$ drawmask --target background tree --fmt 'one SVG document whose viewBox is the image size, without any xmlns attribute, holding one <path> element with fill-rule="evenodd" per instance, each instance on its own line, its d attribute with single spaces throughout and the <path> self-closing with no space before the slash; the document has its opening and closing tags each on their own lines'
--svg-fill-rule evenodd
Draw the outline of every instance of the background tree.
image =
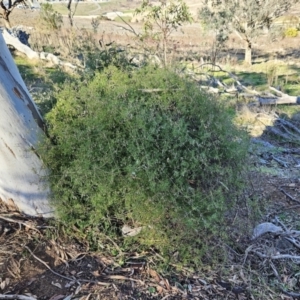
<svg viewBox="0 0 300 300">
<path fill-rule="evenodd" d="M 9 28 L 11 27 L 10 22 L 10 18 L 9 20 L 10 15 L 14 9 L 16 7 L 21 4 L 22 4 L 25 6 L 27 6 L 27 2 L 23 0 L 17 0 L 13 1 L 11 0 L 3 1 L 5 0 L 0 0 L 0 9 L 1 7 L 0 14 L 3 19 L 4 19 L 5 25 L 8 29 Z M 30 5 L 33 3 L 30 1 L 28 1 L 28 4 Z"/>
<path fill-rule="evenodd" d="M 45 181 L 46 171 L 38 154 L 35 148 L 40 140 L 44 135 L 44 122 L 35 105 L 22 79 L 4 40 L 0 32 L 0 101 L 1 105 L 0 116 L 0 199 L 9 205 L 14 210 L 19 210 L 28 215 L 35 215 L 50 216 L 49 193 L 49 189 Z"/>
<path fill-rule="evenodd" d="M 253 0 L 205 0 L 203 8 L 199 12 L 200 17 L 206 25 L 213 29 L 217 29 L 220 34 L 235 32 L 245 43 L 245 63 L 252 64 L 252 45 L 254 38 L 258 37 L 262 33 L 264 28 L 269 28 L 274 20 L 285 13 L 291 8 L 293 4 L 300 2 L 299 0 L 271 0 L 267 1 Z"/>
<path fill-rule="evenodd" d="M 142 4 L 140 8 L 135 11 L 138 13 L 144 15 L 144 29 L 145 31 L 144 36 L 151 36 L 159 42 L 160 42 L 162 47 L 164 64 L 167 65 L 167 54 L 169 37 L 174 30 L 176 30 L 184 23 L 191 21 L 192 18 L 187 5 L 181 0 L 173 0 L 169 1 L 163 0 L 159 0 L 158 4 L 154 5 L 148 0 L 143 0 Z"/>
<path fill-rule="evenodd" d="M 63 19 L 62 15 L 54 10 L 52 5 L 48 3 L 42 3 L 41 6 L 40 16 L 41 20 L 45 23 L 48 28 L 54 30 L 60 29 L 62 24 L 63 24 Z"/>
<path fill-rule="evenodd" d="M 68 16 L 71 27 L 74 25 L 73 19 L 76 12 L 77 6 L 78 6 L 79 0 L 75 0 L 75 4 L 73 8 L 72 5 L 73 0 L 72 2 L 72 0 L 68 0 L 67 8 L 68 10 Z"/>
</svg>

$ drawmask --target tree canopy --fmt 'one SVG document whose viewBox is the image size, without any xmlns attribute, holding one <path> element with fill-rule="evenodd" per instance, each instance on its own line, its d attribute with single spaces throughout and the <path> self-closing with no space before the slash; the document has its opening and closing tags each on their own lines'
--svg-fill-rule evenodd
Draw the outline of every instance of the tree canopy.
<svg viewBox="0 0 300 300">
<path fill-rule="evenodd" d="M 274 20 L 285 13 L 296 3 L 300 2 L 299 0 L 270 0 L 266 1 L 256 0 L 205 0 L 203 8 L 199 12 L 200 17 L 208 27 L 218 30 L 218 33 L 223 35 L 232 32 L 236 33 L 245 43 L 245 62 L 251 64 L 252 62 L 252 47 L 253 39 L 262 34 L 264 28 L 269 28 Z"/>
</svg>

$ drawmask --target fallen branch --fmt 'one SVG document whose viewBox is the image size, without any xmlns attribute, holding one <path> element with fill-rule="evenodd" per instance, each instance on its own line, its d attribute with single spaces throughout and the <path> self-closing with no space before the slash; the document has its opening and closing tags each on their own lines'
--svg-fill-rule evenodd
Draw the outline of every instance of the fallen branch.
<svg viewBox="0 0 300 300">
<path fill-rule="evenodd" d="M 273 155 L 271 155 L 272 159 L 274 160 L 279 164 L 285 168 L 289 167 L 288 166 L 287 163 L 278 158 Z"/>
<path fill-rule="evenodd" d="M 279 97 L 275 95 L 273 96 L 266 97 L 262 96 L 258 96 L 257 99 L 261 106 L 262 105 L 269 105 L 288 104 L 295 104 L 299 105 L 300 103 L 300 97 L 298 96 L 291 96 L 280 91 L 273 87 L 269 87 L 269 89 L 273 91 L 279 95 Z"/>
<path fill-rule="evenodd" d="M 300 299 L 300 293 L 298 293 L 286 291 L 284 289 L 280 288 L 280 289 L 282 292 L 283 293 L 288 296 L 294 298 Z"/>
<path fill-rule="evenodd" d="M 10 45 L 20 52 L 25 54 L 29 59 L 34 59 L 50 61 L 51 62 L 55 65 L 66 67 L 73 69 L 76 69 L 80 66 L 76 66 L 70 63 L 62 61 L 58 57 L 51 53 L 41 52 L 40 53 L 32 50 L 31 48 L 24 44 L 20 42 L 20 40 L 16 37 L 12 36 L 6 29 L 2 29 L 2 35 L 7 45 Z"/>
<path fill-rule="evenodd" d="M 109 283 L 104 282 L 89 280 L 81 279 L 71 278 L 60 274 L 56 272 L 49 267 L 47 263 L 46 263 L 35 255 L 30 249 L 29 247 L 25 246 L 24 245 L 25 250 L 26 248 L 32 256 L 41 263 L 51 272 L 57 276 L 70 281 L 83 282 L 88 283 L 92 283 L 105 286 L 109 286 L 111 284 Z M 27 299 L 24 299 L 24 300 L 28 300 Z M 32 299 L 28 299 L 29 300 L 31 300 Z M 10 298 L 13 299 L 15 298 Z M 34 300 L 36 300 L 35 298 Z"/>
<path fill-rule="evenodd" d="M 254 253 L 261 258 L 271 259 L 272 260 L 285 259 L 300 260 L 300 256 L 296 255 L 295 256 L 293 255 L 287 254 L 271 255 L 267 255 L 257 251 L 252 250 L 250 251 Z"/>
<path fill-rule="evenodd" d="M 292 141 L 293 140 L 291 136 L 290 135 L 283 132 L 277 128 L 273 126 L 268 126 L 267 129 L 268 132 L 279 137 L 289 141 Z"/>
<path fill-rule="evenodd" d="M 218 65 L 211 63 L 204 63 L 197 68 L 202 69 L 206 66 L 212 66 L 204 73 L 193 73 L 199 75 L 204 75 L 208 80 L 206 89 L 210 92 L 215 93 L 236 93 L 240 96 L 248 98 L 251 97 L 255 98 L 257 102 L 261 105 L 267 105 L 290 104 L 300 104 L 300 96 L 291 96 L 282 92 L 277 89 L 273 87 L 268 87 L 272 91 L 276 93 L 274 94 L 267 92 L 262 94 L 255 90 L 253 90 L 242 84 L 236 75 L 223 69 Z M 223 72 L 227 74 L 230 78 L 234 80 L 233 87 L 230 88 L 224 83 L 220 80 L 209 74 L 209 72 Z M 216 88 L 215 86 L 221 87 L 221 89 Z M 211 85 L 215 85 L 212 89 Z"/>
<path fill-rule="evenodd" d="M 293 244 L 296 248 L 300 249 L 300 244 L 293 238 L 289 237 L 285 237 L 286 240 Z"/>
<path fill-rule="evenodd" d="M 294 131 L 300 135 L 300 129 L 292 123 L 286 120 L 279 118 L 276 121 L 276 123 L 279 123 L 279 125 L 284 126 L 286 126 L 290 128 L 290 129 Z"/>
<path fill-rule="evenodd" d="M 293 197 L 283 189 L 281 188 L 279 188 L 280 193 L 281 192 L 291 200 L 299 204 L 300 204 L 300 201 L 296 199 Z"/>
<path fill-rule="evenodd" d="M 35 255 L 30 249 L 29 247 L 25 246 L 24 245 L 25 250 L 26 248 L 32 256 L 41 263 L 50 271 L 57 276 L 61 277 L 62 278 L 70 281 L 74 281 L 74 278 L 71 278 L 60 274 L 54 271 L 49 267 L 47 263 L 46 263 Z"/>
<path fill-rule="evenodd" d="M 35 231 L 39 232 L 40 231 L 36 228 L 30 225 L 25 222 L 19 221 L 21 220 L 16 220 L 8 217 L 4 217 L 0 215 L 0 219 L 1 219 L 8 222 L 13 223 L 21 224 L 22 225 L 26 227 Z"/>
</svg>

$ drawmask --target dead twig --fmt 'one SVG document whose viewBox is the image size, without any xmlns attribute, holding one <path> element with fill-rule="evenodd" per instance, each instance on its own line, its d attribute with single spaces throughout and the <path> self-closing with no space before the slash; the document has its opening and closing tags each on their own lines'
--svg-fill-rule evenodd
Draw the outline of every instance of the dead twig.
<svg viewBox="0 0 300 300">
<path fill-rule="evenodd" d="M 129 28 L 127 28 L 123 26 L 118 25 L 118 27 L 120 27 L 127 31 L 131 32 L 132 33 L 138 38 L 140 38 L 140 34 L 136 32 L 134 28 L 120 15 L 118 13 L 117 15 L 122 21 L 122 22 L 126 24 Z"/>
<path fill-rule="evenodd" d="M 300 260 L 300 256 L 296 255 L 295 256 L 293 255 L 287 254 L 271 255 L 267 255 L 257 251 L 252 250 L 250 251 L 254 253 L 261 258 L 271 259 L 272 260 L 285 259 Z"/>
<path fill-rule="evenodd" d="M 92 283 L 105 286 L 109 286 L 111 284 L 109 283 L 104 282 L 89 280 L 81 279 L 71 278 L 60 274 L 56 272 L 49 267 L 47 263 L 46 263 L 35 255 L 29 248 L 30 247 L 24 246 L 24 248 L 26 248 L 34 258 L 44 265 L 48 270 L 57 276 L 61 277 L 62 278 L 70 281 L 74 281 L 74 280 L 78 282 Z"/>
<path fill-rule="evenodd" d="M 254 245 L 250 245 L 246 250 L 245 252 L 244 259 L 242 265 L 243 267 L 245 265 L 249 252 L 251 252 L 252 248 L 253 250 Z"/>
<path fill-rule="evenodd" d="M 293 238 L 289 237 L 285 237 L 286 240 L 293 244 L 296 248 L 300 249 L 300 244 Z"/>
<path fill-rule="evenodd" d="M 288 229 L 283 222 L 282 223 L 276 215 L 275 218 L 276 222 L 280 224 L 281 226 L 281 228 L 282 226 L 287 233 L 288 231 Z"/>
<path fill-rule="evenodd" d="M 300 293 L 298 293 L 286 291 L 284 289 L 280 288 L 280 289 L 282 292 L 283 293 L 288 296 L 292 297 L 293 298 L 300 299 Z"/>
<path fill-rule="evenodd" d="M 22 225 L 26 227 L 35 231 L 40 232 L 39 230 L 31 225 L 26 223 L 27 222 L 21 222 L 23 221 L 13 219 L 8 217 L 4 217 L 0 215 L 0 219 L 1 219 L 8 222 L 13 223 L 21 224 Z"/>
<path fill-rule="evenodd" d="M 54 274 L 62 278 L 70 281 L 74 281 L 74 278 L 71 278 L 60 274 L 56 272 L 49 267 L 47 263 L 46 263 L 35 255 L 29 248 L 30 247 L 24 246 L 24 248 L 28 250 L 33 257 L 41 263 L 50 271 Z"/>
<path fill-rule="evenodd" d="M 300 208 L 300 204 L 296 205 L 294 205 L 287 207 L 282 208 L 281 210 L 290 210 L 291 209 Z"/>
<path fill-rule="evenodd" d="M 275 276 L 279 281 L 280 283 L 281 281 L 281 279 L 279 274 L 274 264 L 271 262 L 270 265 L 273 271 Z"/>
<path fill-rule="evenodd" d="M 12 295 L 4 294 L 0 294 L 0 299 L 11 299 L 16 300 L 14 299 L 19 300 L 37 300 L 37 298 L 29 296 L 19 295 Z"/>
<path fill-rule="evenodd" d="M 273 155 L 271 155 L 272 159 L 274 160 L 279 164 L 285 168 L 289 167 L 288 166 L 287 163 L 282 160 L 278 158 Z"/>
<path fill-rule="evenodd" d="M 110 275 L 105 277 L 109 279 L 122 280 L 127 280 L 131 281 L 138 282 L 143 285 L 145 285 L 145 283 L 141 280 L 135 279 L 121 275 Z"/>
<path fill-rule="evenodd" d="M 296 199 L 293 197 L 282 188 L 279 188 L 280 193 L 281 192 L 291 200 L 299 204 L 300 204 L 300 201 Z"/>
</svg>

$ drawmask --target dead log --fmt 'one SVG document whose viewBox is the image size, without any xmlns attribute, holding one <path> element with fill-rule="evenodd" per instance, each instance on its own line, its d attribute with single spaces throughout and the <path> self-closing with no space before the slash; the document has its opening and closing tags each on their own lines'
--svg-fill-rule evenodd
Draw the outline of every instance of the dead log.
<svg viewBox="0 0 300 300">
<path fill-rule="evenodd" d="M 40 53 L 33 50 L 25 44 L 21 43 L 19 39 L 10 34 L 6 29 L 2 29 L 2 35 L 4 39 L 6 44 L 11 46 L 13 47 L 20 52 L 24 54 L 30 59 L 36 59 L 49 61 L 53 63 L 55 65 L 66 67 L 72 69 L 76 69 L 79 67 L 70 63 L 62 61 L 58 57 L 51 53 L 41 52 Z"/>
<path fill-rule="evenodd" d="M 259 96 L 259 95 L 256 97 L 258 102 L 261 104 L 259 105 L 270 105 L 289 104 L 295 104 L 299 105 L 300 103 L 300 96 L 291 96 L 282 92 L 277 89 L 273 87 L 269 87 L 269 89 L 275 92 L 275 93 L 279 95 L 279 97 L 275 95 L 273 96 L 263 97 L 265 96 Z"/>
<path fill-rule="evenodd" d="M 206 82 L 200 88 L 205 89 L 209 92 L 216 94 L 222 94 L 227 93 L 231 94 L 234 93 L 241 97 L 250 98 L 254 98 L 261 105 L 268 105 L 291 104 L 300 104 L 300 96 L 291 96 L 282 92 L 277 89 L 273 87 L 268 87 L 272 91 L 276 93 L 274 94 L 267 92 L 262 94 L 255 90 L 249 88 L 241 83 L 241 82 L 236 75 L 223 69 L 218 65 L 211 63 L 203 63 L 198 68 L 202 70 L 207 66 L 211 66 L 213 67 L 205 72 L 194 72 L 193 74 L 204 76 L 207 78 Z M 221 72 L 219 71 L 226 73 L 234 82 L 230 88 L 225 83 L 220 80 L 209 74 L 209 72 Z"/>
</svg>

